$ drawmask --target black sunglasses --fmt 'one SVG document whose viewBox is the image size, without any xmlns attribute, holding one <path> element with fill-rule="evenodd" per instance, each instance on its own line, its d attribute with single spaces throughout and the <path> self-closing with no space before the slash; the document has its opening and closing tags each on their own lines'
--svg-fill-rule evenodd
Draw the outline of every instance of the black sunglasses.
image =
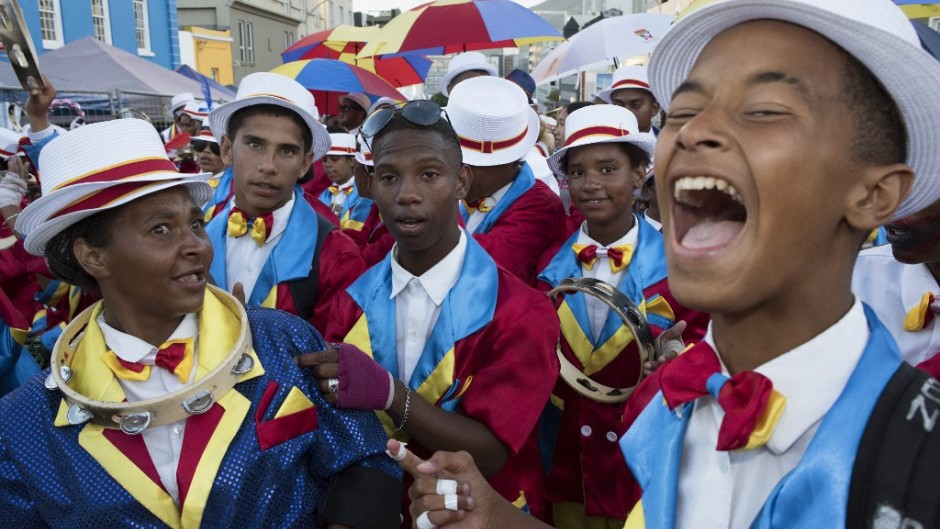
<svg viewBox="0 0 940 529">
<path fill-rule="evenodd" d="M 429 100 L 418 100 L 409 102 L 400 108 L 382 108 L 372 113 L 365 121 L 360 130 L 361 134 L 371 151 L 371 139 L 381 131 L 396 115 L 400 114 L 411 123 L 421 126 L 430 126 L 435 124 L 442 118 L 449 122 L 449 118 L 444 110 L 437 104 Z"/>
<path fill-rule="evenodd" d="M 202 152 L 206 147 L 208 145 L 213 153 L 217 156 L 220 156 L 220 147 L 218 143 L 205 140 L 199 140 L 195 139 L 191 140 L 191 144 L 195 152 Z"/>
</svg>

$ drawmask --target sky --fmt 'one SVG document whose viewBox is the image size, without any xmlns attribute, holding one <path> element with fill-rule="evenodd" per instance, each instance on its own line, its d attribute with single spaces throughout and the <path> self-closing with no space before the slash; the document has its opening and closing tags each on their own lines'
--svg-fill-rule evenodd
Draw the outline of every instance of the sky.
<svg viewBox="0 0 940 529">
<path fill-rule="evenodd" d="M 367 12 L 372 11 L 389 10 L 394 8 L 398 8 L 404 11 L 425 3 L 430 0 L 353 0 L 353 11 L 363 11 Z M 513 0 L 527 7 L 540 3 L 543 0 Z"/>
</svg>

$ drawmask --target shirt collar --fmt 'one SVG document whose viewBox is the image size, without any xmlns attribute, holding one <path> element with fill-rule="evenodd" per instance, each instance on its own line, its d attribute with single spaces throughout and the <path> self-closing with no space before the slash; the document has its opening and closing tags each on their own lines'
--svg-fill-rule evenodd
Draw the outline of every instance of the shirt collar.
<svg viewBox="0 0 940 529">
<path fill-rule="evenodd" d="M 841 394 L 867 346 L 870 333 L 861 302 L 857 297 L 850 310 L 837 322 L 812 339 L 755 369 L 772 381 L 774 389 L 786 398 L 786 405 L 766 447 L 775 454 L 783 454 L 827 413 Z M 712 325 L 710 322 L 704 340 L 717 352 L 712 333 Z M 727 370 L 722 362 L 723 373 L 728 374 Z"/>
<path fill-rule="evenodd" d="M 925 264 L 903 265 L 900 280 L 900 287 L 901 299 L 905 312 L 909 312 L 919 304 L 924 293 L 929 292 L 936 294 L 940 294 L 940 287 L 928 268 Z"/>
<path fill-rule="evenodd" d="M 102 332 L 106 344 L 120 359 L 129 362 L 140 362 L 151 353 L 155 353 L 160 344 L 151 344 L 137 337 L 118 330 L 106 324 L 103 310 L 96 320 Z M 190 313 L 185 316 L 168 340 L 195 338 L 198 333 L 198 318 L 196 313 Z"/>
<path fill-rule="evenodd" d="M 265 242 L 266 245 L 273 243 L 280 234 L 284 232 L 287 226 L 290 215 L 295 202 L 294 194 L 292 193 L 288 201 L 282 206 L 273 212 L 273 220 L 274 228 L 268 236 Z M 232 203 L 234 207 L 238 207 L 233 196 Z"/>
<path fill-rule="evenodd" d="M 441 305 L 448 292 L 456 283 L 461 271 L 467 248 L 467 239 L 464 231 L 460 229 L 460 235 L 457 245 L 440 261 L 420 276 L 415 276 L 406 270 L 397 262 L 398 254 L 397 242 L 393 250 L 391 262 L 392 274 L 392 288 L 390 299 L 394 299 L 412 280 L 416 278 L 432 300 L 437 306 Z"/>
<path fill-rule="evenodd" d="M 638 237 L 638 220 L 634 214 L 634 222 L 633 226 L 628 232 L 615 242 L 609 245 L 603 245 L 592 238 L 588 233 L 587 221 L 583 221 L 579 230 L 577 244 L 595 245 L 599 248 L 609 248 L 629 244 L 635 248 Z"/>
</svg>

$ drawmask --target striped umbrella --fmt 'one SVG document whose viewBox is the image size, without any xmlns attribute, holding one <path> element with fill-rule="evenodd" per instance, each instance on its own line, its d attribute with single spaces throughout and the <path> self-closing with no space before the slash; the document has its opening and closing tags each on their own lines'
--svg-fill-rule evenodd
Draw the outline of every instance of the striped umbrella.
<svg viewBox="0 0 940 529">
<path fill-rule="evenodd" d="M 280 54 L 285 63 L 299 60 L 320 58 L 341 60 L 377 74 L 395 87 L 407 86 L 423 82 L 432 64 L 431 60 L 419 54 L 406 54 L 399 56 L 384 58 L 357 58 L 356 56 L 369 40 L 375 37 L 381 29 L 373 26 L 367 27 L 358 27 L 347 25 L 340 25 L 332 29 L 314 33 L 300 40 Z"/>
<path fill-rule="evenodd" d="M 366 57 L 419 51 L 428 54 L 445 54 L 471 50 L 524 46 L 532 43 L 565 39 L 549 23 L 530 10 L 510 0 L 438 0 L 417 7 L 401 14 L 390 21 L 359 53 L 359 57 Z"/>
<path fill-rule="evenodd" d="M 295 80 L 314 94 L 319 111 L 324 114 L 337 114 L 337 108 L 327 103 L 336 99 L 317 92 L 339 93 L 360 92 L 367 94 L 373 102 L 380 97 L 385 96 L 400 101 L 407 101 L 406 97 L 385 80 L 373 73 L 353 65 L 332 59 L 310 59 L 290 62 L 274 68 L 271 72 L 281 74 Z"/>
</svg>

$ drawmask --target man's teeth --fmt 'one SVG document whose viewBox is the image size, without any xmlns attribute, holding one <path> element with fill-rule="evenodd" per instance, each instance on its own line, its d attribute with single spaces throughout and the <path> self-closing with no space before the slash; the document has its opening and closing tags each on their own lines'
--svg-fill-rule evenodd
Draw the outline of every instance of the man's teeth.
<svg viewBox="0 0 940 529">
<path fill-rule="evenodd" d="M 691 194 L 686 192 L 701 190 L 717 190 L 723 192 L 740 204 L 744 203 L 735 187 L 727 181 L 719 178 L 707 176 L 699 176 L 697 177 L 683 177 L 676 181 L 674 191 L 674 196 L 677 201 L 688 204 L 700 206 L 703 204 L 693 204 L 691 200 Z"/>
<path fill-rule="evenodd" d="M 199 281 L 199 279 L 198 274 L 193 273 L 179 278 L 180 281 L 186 283 L 194 283 L 198 281 Z"/>
</svg>

